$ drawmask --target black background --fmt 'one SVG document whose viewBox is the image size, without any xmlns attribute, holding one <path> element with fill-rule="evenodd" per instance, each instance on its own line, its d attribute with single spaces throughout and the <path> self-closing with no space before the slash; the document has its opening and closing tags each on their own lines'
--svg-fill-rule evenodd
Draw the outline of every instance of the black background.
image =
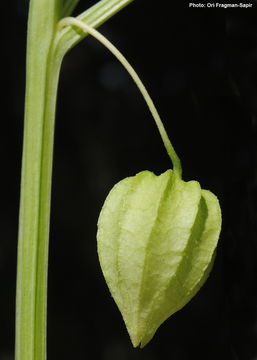
<svg viewBox="0 0 257 360">
<path fill-rule="evenodd" d="M 137 89 L 126 73 L 109 52 L 91 38 L 87 38 L 67 55 L 63 64 L 58 97 L 54 165 L 49 269 L 48 336 L 48 359 L 147 360 L 167 359 L 180 360 L 199 359 L 257 360 L 257 217 L 257 12 L 255 1 L 252 9 L 189 9 L 188 4 L 177 0 L 171 1 L 136 0 L 100 28 L 103 34 L 113 41 L 137 70 L 149 90 L 162 117 L 172 142 L 181 158 L 185 180 L 197 179 L 203 188 L 210 189 L 219 197 L 223 213 L 223 227 L 214 268 L 206 284 L 191 302 L 162 325 L 151 342 L 143 350 L 133 349 L 119 313 L 105 285 L 98 262 L 95 239 L 97 218 L 105 197 L 114 184 L 125 177 L 146 169 L 159 174 L 171 166 L 153 121 Z M 0 136 L 1 190 L 0 223 L 0 360 L 13 360 L 14 335 L 16 258 L 25 76 L 26 21 L 28 0 L 16 0 L 9 2 L 1 2 L 1 105 L 2 115 Z M 96 1 L 81 0 L 75 13 L 80 13 Z"/>
</svg>

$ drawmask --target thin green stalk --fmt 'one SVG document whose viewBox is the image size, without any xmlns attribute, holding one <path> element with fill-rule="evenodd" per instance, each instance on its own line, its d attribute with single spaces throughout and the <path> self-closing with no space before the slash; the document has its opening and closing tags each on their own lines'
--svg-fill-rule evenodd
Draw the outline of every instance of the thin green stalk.
<svg viewBox="0 0 257 360">
<path fill-rule="evenodd" d="M 69 15 L 69 11 L 73 9 L 78 0 L 31 0 L 30 4 L 28 28 L 26 78 L 26 95 L 24 129 L 22 171 L 20 203 L 17 278 L 16 307 L 16 333 L 15 360 L 46 360 L 46 338 L 47 282 L 49 227 L 53 150 L 56 97 L 61 61 L 67 50 L 64 39 L 61 44 L 53 41 L 56 34 L 57 24 L 63 14 Z M 87 18 L 92 18 L 97 22 L 97 15 L 93 7 L 87 11 Z M 102 11 L 100 24 L 111 16 L 108 10 L 105 15 Z M 125 4 L 132 0 L 121 0 L 115 2 Z M 64 10 L 63 4 L 68 5 Z M 104 0 L 100 4 L 109 2 Z"/>
<path fill-rule="evenodd" d="M 84 12 L 78 16 L 77 15 L 77 19 L 87 24 L 92 27 L 97 28 L 107 20 L 117 13 L 126 6 L 134 0 L 102 0 L 97 3 L 89 9 Z M 56 44 L 56 52 L 61 56 L 62 56 L 73 47 L 87 36 L 87 33 L 83 31 L 80 33 L 71 27 L 66 27 L 58 34 Z"/>
<path fill-rule="evenodd" d="M 131 76 L 145 100 L 154 119 L 162 139 L 167 152 L 173 164 L 174 170 L 181 178 L 182 175 L 182 170 L 180 160 L 175 151 L 170 141 L 161 119 L 155 106 L 149 94 L 141 80 L 134 69 L 126 59 L 116 47 L 106 38 L 100 33 L 96 30 L 87 24 L 76 18 L 68 17 L 63 19 L 59 22 L 58 27 L 60 30 L 64 27 L 72 25 L 78 28 L 91 35 L 104 45 L 120 62 Z"/>
</svg>

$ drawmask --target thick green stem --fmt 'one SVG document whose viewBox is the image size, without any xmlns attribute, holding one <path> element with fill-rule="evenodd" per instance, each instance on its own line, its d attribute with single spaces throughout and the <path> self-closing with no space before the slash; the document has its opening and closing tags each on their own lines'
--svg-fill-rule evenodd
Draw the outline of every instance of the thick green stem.
<svg viewBox="0 0 257 360">
<path fill-rule="evenodd" d="M 62 59 L 67 49 L 64 41 L 60 44 L 53 41 L 56 37 L 57 24 L 63 14 L 75 7 L 76 0 L 67 1 L 59 0 L 30 0 L 30 6 L 28 28 L 26 77 L 26 97 L 23 148 L 22 172 L 20 204 L 17 278 L 16 307 L 16 337 L 15 360 L 46 360 L 46 320 L 47 286 L 48 251 L 51 187 L 54 131 L 56 98 L 59 74 Z M 98 21 L 93 7 L 87 11 L 87 18 L 93 18 Z M 105 14 L 101 12 L 101 23 L 110 17 L 109 10 Z M 116 0 L 116 3 L 128 3 L 132 0 Z M 68 4 L 67 8 L 63 11 L 63 3 Z M 102 0 L 100 3 L 109 3 L 105 0 Z M 113 0 L 108 0 L 112 4 Z"/>
<path fill-rule="evenodd" d="M 18 250 L 17 288 L 16 303 L 16 346 L 15 359 L 20 360 L 45 359 L 46 330 L 46 288 L 49 216 L 50 208 L 50 190 L 52 162 L 55 101 L 56 88 L 58 75 L 56 69 L 49 65 L 49 58 L 51 54 L 51 45 L 54 34 L 56 22 L 58 21 L 58 1 L 49 0 L 45 1 L 31 0 L 28 25 L 27 56 L 26 93 L 23 157 L 20 210 Z M 48 76 L 49 72 L 56 75 L 52 78 Z"/>
</svg>

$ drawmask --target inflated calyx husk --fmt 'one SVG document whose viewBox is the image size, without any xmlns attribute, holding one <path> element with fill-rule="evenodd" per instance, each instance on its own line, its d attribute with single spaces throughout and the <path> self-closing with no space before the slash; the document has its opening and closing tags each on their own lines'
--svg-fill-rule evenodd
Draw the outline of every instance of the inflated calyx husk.
<svg viewBox="0 0 257 360">
<path fill-rule="evenodd" d="M 196 293 L 205 281 L 212 267 L 221 226 L 221 213 L 218 199 L 209 191 L 201 189 L 200 184 L 196 181 L 184 182 L 172 169 L 158 176 L 146 170 L 133 177 L 128 177 L 116 184 L 109 194 L 102 209 L 98 223 L 98 252 L 102 270 L 111 293 L 123 317 L 133 345 L 142 347 L 150 341 L 158 328 L 168 317 L 183 307 Z"/>
</svg>

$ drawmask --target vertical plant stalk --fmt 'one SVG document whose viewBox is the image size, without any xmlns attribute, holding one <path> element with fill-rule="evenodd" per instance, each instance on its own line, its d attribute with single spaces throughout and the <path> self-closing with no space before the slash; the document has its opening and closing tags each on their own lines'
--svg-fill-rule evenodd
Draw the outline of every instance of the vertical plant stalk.
<svg viewBox="0 0 257 360">
<path fill-rule="evenodd" d="M 62 9 L 63 0 L 30 0 L 27 46 L 26 81 L 26 92 L 21 187 L 19 225 L 16 306 L 16 327 L 15 360 L 46 360 L 46 330 L 48 250 L 52 168 L 55 116 L 56 98 L 60 67 L 64 55 L 70 48 L 62 37 L 62 43 L 54 41 L 57 30 L 57 24 L 63 14 Z M 102 0 L 86 12 L 87 18 L 97 25 L 102 23 L 132 0 Z M 65 36 L 69 36 L 69 41 L 79 41 L 76 33 L 76 40 L 72 31 L 67 30 Z M 75 0 L 70 0 L 70 9 L 74 8 Z M 66 9 L 64 14 L 69 15 Z M 108 2 L 110 6 L 106 8 Z"/>
<path fill-rule="evenodd" d="M 50 105 L 49 100 L 56 92 L 56 79 L 51 79 L 48 73 L 55 73 L 53 66 L 49 66 L 49 59 L 51 51 L 51 44 L 58 15 L 57 0 L 48 0 L 42 1 L 31 0 L 29 13 L 27 47 L 25 116 L 21 189 L 19 228 L 16 306 L 16 343 L 15 360 L 45 359 L 46 335 L 46 286 L 47 270 L 50 199 L 51 167 L 53 147 L 53 129 L 54 107 Z"/>
</svg>

